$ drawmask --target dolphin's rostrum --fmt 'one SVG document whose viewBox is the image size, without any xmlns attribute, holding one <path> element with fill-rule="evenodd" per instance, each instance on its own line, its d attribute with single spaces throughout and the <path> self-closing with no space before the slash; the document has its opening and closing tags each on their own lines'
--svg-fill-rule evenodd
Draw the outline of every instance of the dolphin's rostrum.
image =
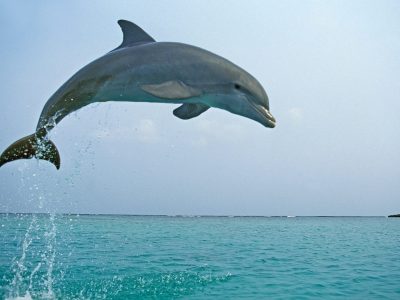
<svg viewBox="0 0 400 300">
<path fill-rule="evenodd" d="M 252 119 L 267 127 L 275 128 L 275 120 L 269 111 L 269 101 L 266 93 L 260 83 L 251 75 L 231 62 L 206 50 L 193 46 L 180 43 L 166 42 L 157 42 L 139 27 L 131 22 L 120 20 L 118 22 L 123 32 L 123 41 L 120 46 L 84 67 L 75 74 L 54 93 L 44 106 L 35 133 L 16 141 L 3 152 L 0 158 L 0 167 L 8 162 L 19 159 L 35 157 L 49 161 L 59 169 L 60 165 L 60 157 L 56 147 L 47 137 L 48 132 L 67 115 L 89 104 L 97 102 L 117 101 L 168 103 L 182 104 L 172 112 L 180 119 L 190 119 L 199 115 L 212 107 L 223 109 L 235 114 Z"/>
</svg>

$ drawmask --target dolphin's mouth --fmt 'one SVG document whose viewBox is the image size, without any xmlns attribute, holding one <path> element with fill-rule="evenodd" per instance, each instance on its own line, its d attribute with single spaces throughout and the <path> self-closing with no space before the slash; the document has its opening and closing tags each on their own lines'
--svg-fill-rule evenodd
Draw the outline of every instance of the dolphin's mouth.
<svg viewBox="0 0 400 300">
<path fill-rule="evenodd" d="M 264 107 L 264 106 L 260 104 L 256 104 L 251 97 L 246 96 L 245 98 L 250 106 L 254 109 L 255 114 L 255 118 L 251 118 L 253 119 L 261 124 L 266 127 L 270 128 L 274 128 L 276 125 L 276 120 L 269 110 Z"/>
<path fill-rule="evenodd" d="M 276 125 L 276 120 L 271 113 L 267 109 L 260 105 L 254 104 L 249 101 L 249 102 L 253 108 L 254 108 L 258 115 L 260 119 L 258 121 L 263 125 L 266 127 L 270 128 L 274 128 Z"/>
<path fill-rule="evenodd" d="M 266 109 L 262 107 L 261 108 L 261 113 L 265 119 L 265 124 L 264 124 L 266 127 L 273 128 L 276 126 L 276 120 L 270 112 Z"/>
</svg>

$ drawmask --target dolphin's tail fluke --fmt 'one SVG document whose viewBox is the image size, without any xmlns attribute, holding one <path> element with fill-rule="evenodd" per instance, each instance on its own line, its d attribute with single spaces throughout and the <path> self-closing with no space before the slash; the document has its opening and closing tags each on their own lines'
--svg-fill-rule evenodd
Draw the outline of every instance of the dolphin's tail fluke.
<svg viewBox="0 0 400 300">
<path fill-rule="evenodd" d="M 58 169 L 60 168 L 60 158 L 59 153 L 54 143 L 45 137 L 41 137 L 36 133 L 25 137 L 15 142 L 11 145 L 1 154 L 0 159 L 0 167 L 8 162 L 20 159 L 25 159 L 36 158 L 49 161 Z"/>
</svg>

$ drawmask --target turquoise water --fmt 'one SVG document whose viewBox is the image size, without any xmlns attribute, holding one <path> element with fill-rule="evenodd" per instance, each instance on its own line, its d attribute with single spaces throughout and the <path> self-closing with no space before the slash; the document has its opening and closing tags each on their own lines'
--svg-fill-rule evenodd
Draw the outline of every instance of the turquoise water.
<svg viewBox="0 0 400 300">
<path fill-rule="evenodd" d="M 29 215 L 1 214 L 0 219 L 0 298 L 47 299 L 136 299 L 143 298 L 232 299 L 238 298 L 257 299 L 334 299 L 338 298 L 355 299 L 400 299 L 400 219 L 383 218 L 311 218 L 211 217 L 180 217 L 56 215 Z"/>
</svg>

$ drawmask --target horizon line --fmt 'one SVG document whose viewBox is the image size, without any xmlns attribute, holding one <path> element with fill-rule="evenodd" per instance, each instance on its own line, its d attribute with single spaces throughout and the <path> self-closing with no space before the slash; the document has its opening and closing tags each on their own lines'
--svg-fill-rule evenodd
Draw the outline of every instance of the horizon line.
<svg viewBox="0 0 400 300">
<path fill-rule="evenodd" d="M 41 212 L 0 212 L 0 215 L 9 215 L 7 214 L 16 215 L 51 215 L 51 214 L 67 216 L 115 216 L 138 217 L 225 217 L 229 218 L 235 217 L 237 218 L 242 217 L 265 218 L 294 218 L 298 217 L 302 218 L 310 217 L 327 218 L 342 217 L 340 218 L 347 217 L 387 217 L 390 215 L 235 215 L 203 214 L 205 215 L 199 214 L 133 214 L 105 213 L 63 213 Z"/>
</svg>

